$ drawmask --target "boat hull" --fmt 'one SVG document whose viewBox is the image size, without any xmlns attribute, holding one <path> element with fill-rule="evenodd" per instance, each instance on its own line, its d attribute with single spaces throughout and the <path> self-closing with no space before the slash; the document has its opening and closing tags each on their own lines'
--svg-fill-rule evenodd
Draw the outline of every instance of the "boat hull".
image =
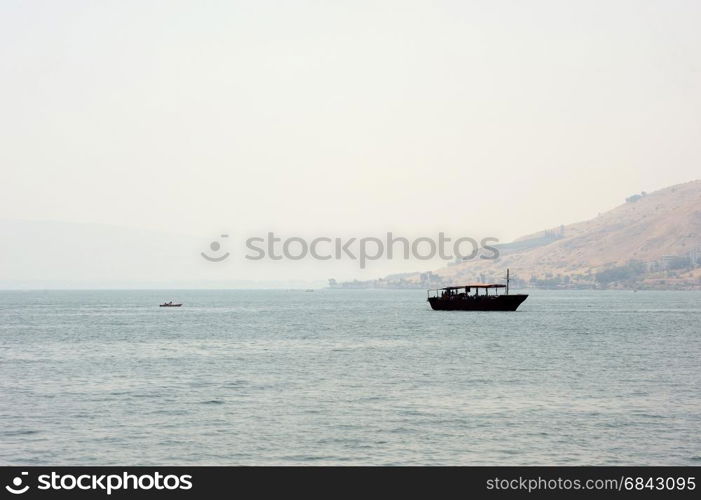
<svg viewBox="0 0 701 500">
<path fill-rule="evenodd" d="M 515 311 L 528 296 L 527 294 L 514 294 L 512 295 L 486 296 L 474 297 L 445 299 L 438 297 L 430 297 L 428 300 L 433 310 L 450 310 L 473 311 Z"/>
<path fill-rule="evenodd" d="M 161 307 L 180 307 L 183 305 L 181 304 L 162 304 L 158 306 Z"/>
</svg>

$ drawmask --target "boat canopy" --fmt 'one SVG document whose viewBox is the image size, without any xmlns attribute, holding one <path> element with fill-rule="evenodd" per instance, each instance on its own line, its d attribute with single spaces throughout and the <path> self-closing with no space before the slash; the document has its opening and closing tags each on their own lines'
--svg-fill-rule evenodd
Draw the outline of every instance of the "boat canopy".
<svg viewBox="0 0 701 500">
<path fill-rule="evenodd" d="M 504 288 L 507 286 L 503 284 L 489 283 L 474 283 L 470 284 L 463 285 L 446 287 L 437 289 L 438 290 L 454 290 L 468 288 Z"/>
</svg>

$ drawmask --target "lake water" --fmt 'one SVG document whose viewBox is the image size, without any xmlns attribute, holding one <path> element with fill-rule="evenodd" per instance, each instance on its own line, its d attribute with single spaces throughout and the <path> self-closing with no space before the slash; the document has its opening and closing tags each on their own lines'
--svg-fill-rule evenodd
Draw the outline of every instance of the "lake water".
<svg viewBox="0 0 701 500">
<path fill-rule="evenodd" d="M 701 464 L 701 292 L 534 291 L 517 312 L 431 312 L 423 291 L 190 291 L 64 291 L 0 292 L 0 463 L 13 465 L 368 464 L 428 464 L 567 465 L 591 464 L 670 465 Z M 186 304 L 180 309 L 158 308 L 158 303 L 173 298 Z"/>
</svg>

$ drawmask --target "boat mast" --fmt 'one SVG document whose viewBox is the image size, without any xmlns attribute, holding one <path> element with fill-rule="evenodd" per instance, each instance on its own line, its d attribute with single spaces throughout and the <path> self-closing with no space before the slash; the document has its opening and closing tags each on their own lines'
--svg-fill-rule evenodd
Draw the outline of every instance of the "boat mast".
<svg viewBox="0 0 701 500">
<path fill-rule="evenodd" d="M 509 288 L 510 278 L 509 270 L 507 267 L 506 285 L 506 293 L 508 296 L 509 292 Z"/>
</svg>

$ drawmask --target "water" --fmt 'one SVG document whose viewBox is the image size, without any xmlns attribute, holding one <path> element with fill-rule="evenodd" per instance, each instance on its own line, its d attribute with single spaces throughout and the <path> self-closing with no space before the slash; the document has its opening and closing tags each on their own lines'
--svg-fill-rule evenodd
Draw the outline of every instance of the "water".
<svg viewBox="0 0 701 500">
<path fill-rule="evenodd" d="M 17 465 L 362 464 L 459 464 L 568 465 L 593 464 L 668 465 L 701 463 L 701 292 L 534 291 L 518 312 L 431 312 L 421 291 L 359 291 L 323 290 L 312 293 L 291 291 L 90 291 L 0 292 L 0 463 Z M 157 303 L 173 298 L 186 304 L 181 309 L 159 309 Z"/>
</svg>

